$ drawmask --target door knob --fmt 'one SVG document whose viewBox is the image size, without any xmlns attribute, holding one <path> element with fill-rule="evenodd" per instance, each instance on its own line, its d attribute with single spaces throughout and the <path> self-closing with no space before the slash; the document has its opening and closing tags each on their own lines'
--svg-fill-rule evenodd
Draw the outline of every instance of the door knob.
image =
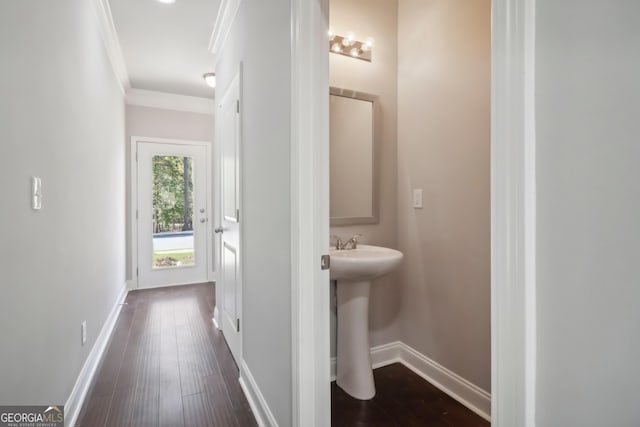
<svg viewBox="0 0 640 427">
<path fill-rule="evenodd" d="M 224 231 L 224 229 L 220 226 L 219 226 L 214 229 L 215 234 L 216 233 L 223 233 Z"/>
<path fill-rule="evenodd" d="M 205 223 L 206 221 L 206 219 L 205 218 L 201 218 L 200 221 L 201 223 Z"/>
</svg>

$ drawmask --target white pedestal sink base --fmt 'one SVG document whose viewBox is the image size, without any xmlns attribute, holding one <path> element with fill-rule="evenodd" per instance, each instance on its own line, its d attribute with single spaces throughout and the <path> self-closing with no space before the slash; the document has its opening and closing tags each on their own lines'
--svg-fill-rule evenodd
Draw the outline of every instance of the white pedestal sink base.
<svg viewBox="0 0 640 427">
<path fill-rule="evenodd" d="M 373 376 L 370 353 L 368 322 L 368 309 L 369 303 L 370 281 L 339 281 L 337 285 L 337 303 L 338 307 L 337 314 L 337 371 L 336 384 L 353 397 L 363 400 L 367 400 L 375 397 L 375 386 Z"/>
</svg>

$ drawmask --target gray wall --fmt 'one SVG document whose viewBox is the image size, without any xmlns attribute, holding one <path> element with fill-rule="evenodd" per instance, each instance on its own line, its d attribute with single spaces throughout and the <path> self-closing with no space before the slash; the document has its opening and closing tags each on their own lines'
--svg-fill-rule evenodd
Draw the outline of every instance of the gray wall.
<svg viewBox="0 0 640 427">
<path fill-rule="evenodd" d="M 398 16 L 399 43 L 398 54 L 398 228 L 399 246 L 405 257 L 402 267 L 402 313 L 404 325 L 402 341 L 486 391 L 490 391 L 490 75 L 491 49 L 491 0 L 400 0 Z M 412 191 L 416 188 L 423 188 L 423 209 L 412 208 Z"/>
<path fill-rule="evenodd" d="M 290 107 L 291 103 L 290 78 L 291 1 L 286 0 L 243 0 L 223 50 L 218 56 L 216 97 L 221 100 L 243 61 L 244 68 L 242 119 L 242 152 L 243 162 L 241 176 L 243 190 L 241 220 L 244 234 L 242 239 L 243 309 L 243 358 L 278 423 L 282 427 L 290 426 L 292 405 L 291 346 L 291 242 L 290 142 L 291 138 Z"/>
<path fill-rule="evenodd" d="M 125 284 L 125 233 L 124 108 L 123 99 L 108 61 L 90 2 L 83 0 L 37 1 L 0 1 L 0 51 L 3 57 L 0 72 L 0 137 L 3 162 L 0 172 L 2 207 L 0 211 L 0 276 L 2 295 L 0 302 L 0 360 L 0 404 L 64 404 L 107 316 Z M 43 208 L 38 212 L 30 210 L 30 179 L 32 175 L 41 176 L 43 185 Z M 84 319 L 88 325 L 88 342 L 81 347 L 80 325 Z"/>
<path fill-rule="evenodd" d="M 638 403 L 638 385 L 640 381 L 640 276 L 638 268 L 640 257 L 640 139 L 639 75 L 640 3 L 630 0 L 599 2 L 538 0 L 536 4 L 537 224 L 537 394 L 536 425 L 541 426 L 603 426 L 630 427 L 640 425 L 640 407 Z"/>
<path fill-rule="evenodd" d="M 125 143 L 126 151 L 126 213 L 131 212 L 131 190 L 130 186 L 131 172 L 131 136 L 203 141 L 213 142 L 214 124 L 214 115 L 171 110 L 132 105 L 126 105 L 126 139 Z M 131 263 L 132 243 L 130 214 L 127 214 L 126 231 L 126 240 L 127 250 L 126 265 L 127 279 L 132 279 L 132 268 Z"/>
<path fill-rule="evenodd" d="M 380 109 L 381 125 L 376 128 L 381 131 L 378 150 L 379 160 L 379 189 L 380 219 L 378 224 L 341 226 L 331 226 L 331 233 L 348 238 L 357 233 L 362 234 L 361 243 L 397 248 L 397 60 L 397 0 L 331 0 L 330 5 L 330 25 L 334 33 L 343 36 L 352 31 L 361 42 L 371 36 L 375 41 L 371 63 L 336 54 L 330 54 L 330 85 L 377 95 Z M 400 333 L 400 296 L 398 279 L 395 273 L 375 281 L 371 288 L 369 317 L 370 327 L 370 344 L 374 346 L 396 341 Z M 331 297 L 332 313 L 331 317 L 332 325 L 331 354 L 335 355 L 336 308 Z M 335 294 L 335 287 L 332 283 L 331 290 Z"/>
</svg>

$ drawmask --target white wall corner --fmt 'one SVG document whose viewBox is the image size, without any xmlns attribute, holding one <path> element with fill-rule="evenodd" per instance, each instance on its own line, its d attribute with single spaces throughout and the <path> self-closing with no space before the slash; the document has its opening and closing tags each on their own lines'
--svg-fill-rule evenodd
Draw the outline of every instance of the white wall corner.
<svg viewBox="0 0 640 427">
<path fill-rule="evenodd" d="M 373 370 L 382 367 L 395 363 L 401 363 L 433 385 L 486 420 L 491 421 L 491 395 L 477 386 L 400 341 L 394 342 L 371 348 L 371 358 Z M 336 377 L 336 360 L 334 356 L 331 360 L 331 380 L 334 381 Z"/>
<path fill-rule="evenodd" d="M 123 94 L 131 87 L 128 74 L 121 47 L 114 23 L 108 0 L 91 0 L 95 15 L 98 21 L 99 29 L 105 48 L 113 70 Z"/>
<path fill-rule="evenodd" d="M 219 54 L 220 49 L 224 44 L 229 33 L 242 0 L 222 0 L 219 7 L 216 20 L 209 44 L 209 50 L 215 55 Z"/>
<path fill-rule="evenodd" d="M 240 377 L 239 381 L 242 389 L 246 397 L 257 422 L 260 427 L 277 427 L 278 424 L 265 399 L 249 369 L 244 360 L 242 360 L 240 364 Z"/>
<path fill-rule="evenodd" d="M 138 89 L 128 89 L 126 95 L 126 104 L 169 110 L 197 113 L 210 115 L 214 115 L 215 109 L 215 103 L 213 99 L 189 96 L 153 91 Z"/>
<path fill-rule="evenodd" d="M 73 389 L 65 404 L 65 426 L 70 427 L 75 425 L 85 399 L 104 353 L 113 331 L 123 303 L 126 298 L 128 290 L 127 283 L 123 283 L 121 291 L 108 315 L 95 343 L 90 352 L 77 379 Z"/>
</svg>

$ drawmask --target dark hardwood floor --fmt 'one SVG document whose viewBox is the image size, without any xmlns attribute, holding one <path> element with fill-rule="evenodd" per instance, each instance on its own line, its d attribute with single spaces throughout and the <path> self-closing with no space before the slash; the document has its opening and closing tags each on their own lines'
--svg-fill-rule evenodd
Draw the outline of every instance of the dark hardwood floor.
<svg viewBox="0 0 640 427">
<path fill-rule="evenodd" d="M 235 427 L 258 426 L 238 381 L 238 369 L 221 333 L 214 328 L 211 320 L 215 301 L 214 284 L 198 284 L 130 292 L 120 314 L 104 358 L 85 401 L 76 425 L 82 427 L 150 426 L 155 427 Z M 332 427 L 376 426 L 467 427 L 486 426 L 490 424 L 400 364 L 394 364 L 374 371 L 377 393 L 371 401 L 361 401 L 351 398 L 332 382 Z"/>
<path fill-rule="evenodd" d="M 441 391 L 401 364 L 394 364 L 374 370 L 376 389 L 376 396 L 370 401 L 360 401 L 349 396 L 333 382 L 331 386 L 332 396 L 332 427 L 395 427 L 481 427 L 490 426 L 489 422 L 480 417 Z"/>
<path fill-rule="evenodd" d="M 256 426 L 257 424 L 238 382 L 238 369 L 221 333 L 215 329 L 211 321 L 215 296 L 213 284 L 191 285 L 130 292 L 120 314 L 108 348 L 80 413 L 76 426 L 87 427 L 153 426 L 158 427 L 235 427 Z"/>
</svg>

